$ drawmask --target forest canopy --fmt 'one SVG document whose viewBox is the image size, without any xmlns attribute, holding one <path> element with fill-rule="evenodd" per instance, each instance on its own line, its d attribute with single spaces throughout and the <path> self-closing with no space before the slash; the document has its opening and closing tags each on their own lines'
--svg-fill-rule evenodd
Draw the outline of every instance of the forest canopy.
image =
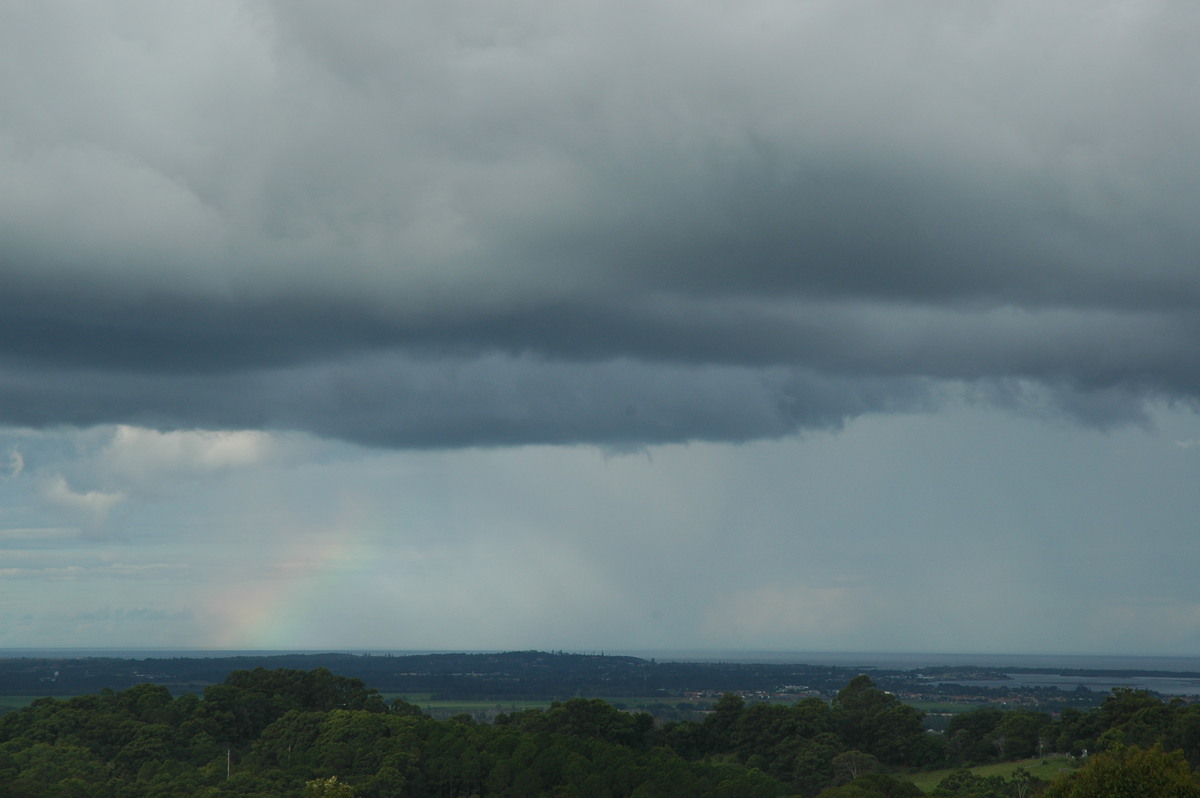
<svg viewBox="0 0 1200 798">
<path fill-rule="evenodd" d="M 928 732 L 921 712 L 876 686 L 869 676 L 854 676 L 831 701 L 811 696 L 789 704 L 751 702 L 726 693 L 702 719 L 661 723 L 646 713 L 624 711 L 604 700 L 579 698 L 497 715 L 491 724 L 463 715 L 437 721 L 404 699 L 388 700 L 361 680 L 324 670 L 257 669 L 235 671 L 200 694 L 174 695 L 162 685 L 147 684 L 66 699 L 44 698 L 0 719 L 0 786 L 13 798 L 49 796 L 116 798 L 151 796 L 540 796 L 675 796 L 887 798 L 921 794 L 904 776 L 922 769 L 962 766 L 1020 758 L 1104 752 L 1074 774 L 1048 787 L 1047 798 L 1082 798 L 1115 773 L 1126 773 L 1151 796 L 1156 783 L 1170 795 L 1200 796 L 1192 770 L 1200 759 L 1200 706 L 1162 700 L 1140 690 L 1117 690 L 1094 711 L 1065 710 L 1057 717 L 1028 710 L 980 709 L 956 715 L 943 734 Z M 937 795 L 983 798 L 1026 798 L 1044 786 L 1032 778 L 983 779 L 964 769 L 938 786 Z"/>
</svg>

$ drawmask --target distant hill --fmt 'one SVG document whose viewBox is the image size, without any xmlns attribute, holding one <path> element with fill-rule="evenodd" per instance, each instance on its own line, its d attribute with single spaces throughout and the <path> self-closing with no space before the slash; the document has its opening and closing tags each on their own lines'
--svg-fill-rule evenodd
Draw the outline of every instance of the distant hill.
<svg viewBox="0 0 1200 798">
<path fill-rule="evenodd" d="M 1109 691 L 1074 690 L 1013 681 L 1004 674 L 1032 671 L 1024 668 L 942 667 L 909 670 L 798 664 L 727 662 L 663 662 L 631 656 L 532 651 L 496 653 L 441 653 L 394 655 L 389 654 L 311 653 L 167 656 L 136 659 L 114 656 L 46 656 L 0 657 L 0 696 L 58 696 L 87 694 L 107 689 L 120 690 L 144 683 L 161 684 L 175 694 L 202 693 L 207 686 L 221 683 L 231 671 L 258 668 L 304 670 L 324 668 L 336 674 L 359 679 L 383 693 L 424 694 L 435 700 L 562 700 L 578 696 L 611 699 L 669 697 L 699 694 L 714 697 L 726 692 L 737 692 L 752 698 L 798 698 L 808 695 L 830 697 L 854 676 L 867 671 L 881 688 L 912 700 L 939 697 L 977 703 L 1006 699 L 1049 708 L 1097 705 Z M 1041 669 L 1037 672 L 1083 676 L 1083 671 Z M 1134 675 L 1115 671 L 1088 671 L 1086 675 Z"/>
<path fill-rule="evenodd" d="M 855 669 L 825 666 L 732 663 L 658 662 L 635 657 L 524 651 L 499 653 L 450 653 L 376 656 L 338 653 L 255 656 L 151 658 L 135 660 L 110 657 L 24 658 L 0 659 L 0 695 L 72 695 L 105 689 L 122 689 L 141 683 L 162 684 L 176 693 L 202 691 L 205 686 L 221 682 L 230 671 L 260 667 L 306 670 L 324 667 L 340 675 L 358 678 L 382 692 L 429 693 L 435 697 L 482 699 L 554 699 L 578 696 L 612 697 L 680 694 L 684 691 L 777 691 L 783 689 L 836 690 L 856 673 Z"/>
</svg>

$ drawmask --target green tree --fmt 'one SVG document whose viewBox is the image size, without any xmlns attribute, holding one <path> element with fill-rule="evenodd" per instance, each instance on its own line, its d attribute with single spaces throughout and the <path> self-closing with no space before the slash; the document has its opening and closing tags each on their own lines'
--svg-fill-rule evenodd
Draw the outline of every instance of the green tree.
<svg viewBox="0 0 1200 798">
<path fill-rule="evenodd" d="M 619 710 L 610 703 L 601 699 L 588 699 L 576 698 L 563 703 L 556 702 L 546 711 L 526 714 L 519 728 L 525 731 L 554 733 L 601 740 L 634 748 L 644 748 L 653 725 L 653 717 L 645 713 L 630 713 Z"/>
<path fill-rule="evenodd" d="M 923 714 L 876 687 L 869 677 L 861 674 L 850 681 L 838 694 L 833 703 L 833 712 L 846 747 L 870 753 L 889 765 L 908 764 L 914 751 L 921 750 L 924 736 Z"/>
<path fill-rule="evenodd" d="M 876 772 L 881 768 L 881 764 L 876 757 L 857 750 L 850 750 L 833 757 L 832 764 L 838 780 L 843 783 L 853 782 L 863 776 Z"/>
<path fill-rule="evenodd" d="M 992 743 L 995 731 L 1004 718 L 1004 713 L 995 707 L 982 707 L 971 711 L 956 714 L 950 721 L 945 732 L 948 753 L 953 763 L 980 763 L 990 761 L 996 757 L 996 750 Z"/>
<path fill-rule="evenodd" d="M 1122 747 L 1095 755 L 1076 772 L 1052 781 L 1050 785 L 1042 794 L 1042 798 L 1200 798 L 1200 785 L 1181 752 L 1168 753 L 1158 746 L 1150 749 Z"/>
<path fill-rule="evenodd" d="M 1200 704 L 1191 704 L 1177 708 L 1173 715 L 1171 728 L 1167 734 L 1163 745 L 1170 750 L 1181 749 L 1193 768 L 1200 767 Z"/>
<path fill-rule="evenodd" d="M 1029 771 L 1022 767 L 1018 767 L 1011 776 L 1010 781 L 1014 798 L 1026 798 L 1032 794 L 1043 782 L 1032 775 Z"/>
<path fill-rule="evenodd" d="M 350 785 L 339 782 L 337 775 L 324 779 L 314 779 L 305 783 L 305 798 L 353 798 L 354 790 Z"/>
<path fill-rule="evenodd" d="M 986 777 L 978 775 L 967 769 L 963 768 L 956 771 L 945 778 L 940 782 L 931 794 L 937 796 L 953 796 L 957 798 L 1010 798 L 1010 786 L 1001 776 L 995 775 Z"/>
<path fill-rule="evenodd" d="M 818 798 L 918 798 L 923 795 L 921 791 L 915 784 L 884 774 L 877 773 L 860 777 L 847 784 L 829 788 L 818 794 Z"/>
<path fill-rule="evenodd" d="M 1044 732 L 1050 725 L 1051 719 L 1048 715 L 1023 709 L 1015 709 L 1002 713 L 1000 721 L 993 730 L 991 741 L 1001 760 L 1021 759 L 1037 755 L 1040 741 Z"/>
<path fill-rule="evenodd" d="M 732 746 L 731 733 L 746 707 L 744 699 L 739 695 L 731 693 L 726 693 L 718 700 L 711 713 L 704 719 L 704 727 L 708 737 L 707 748 L 711 751 L 720 751 L 729 750 Z"/>
</svg>

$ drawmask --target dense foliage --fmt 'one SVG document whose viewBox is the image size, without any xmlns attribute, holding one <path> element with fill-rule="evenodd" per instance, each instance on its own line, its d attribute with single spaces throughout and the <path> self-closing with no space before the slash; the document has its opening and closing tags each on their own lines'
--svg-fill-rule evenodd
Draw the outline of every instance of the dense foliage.
<svg viewBox="0 0 1200 798">
<path fill-rule="evenodd" d="M 1160 745 L 1169 750 L 1180 750 L 1193 768 L 1200 767 L 1200 704 L 1186 703 L 1178 699 L 1164 701 L 1145 691 L 1116 687 L 1100 707 L 1084 713 L 1067 707 L 1055 719 L 1046 714 L 1019 709 L 1002 711 L 994 708 L 984 708 L 957 715 L 950 721 L 945 733 L 946 756 L 949 762 L 973 764 L 1061 753 L 1079 756 L 1123 745 L 1147 748 Z"/>
<path fill-rule="evenodd" d="M 1042 798 L 1200 798 L 1200 785 L 1181 752 L 1165 753 L 1159 745 L 1148 750 L 1117 745 L 1113 750 L 1098 755 L 1076 773 L 1055 782 L 1042 794 Z"/>
<path fill-rule="evenodd" d="M 865 675 L 852 679 L 831 702 L 810 697 L 789 705 L 747 702 L 736 694 L 725 695 L 703 719 L 657 725 L 648 714 L 623 712 L 601 699 L 577 699 L 500 716 L 488 725 L 464 715 L 438 722 L 403 700 L 388 703 L 361 681 L 322 670 L 259 669 L 238 671 L 198 695 L 173 696 L 165 687 L 151 684 L 64 700 L 45 698 L 0 719 L 0 795 L 120 798 L 139 796 L 542 796 L 724 796 L 746 798 L 794 795 L 830 798 L 902 798 L 920 793 L 896 775 L 907 769 L 964 765 L 1053 752 L 1109 751 L 1045 794 L 1057 798 L 1088 796 L 1092 785 L 1116 778 L 1138 783 L 1167 785 L 1163 794 L 1200 797 L 1191 769 L 1200 757 L 1200 706 L 1160 700 L 1142 691 L 1118 690 L 1099 708 L 1085 713 L 1069 709 L 1056 718 L 1027 710 L 980 709 L 955 716 L 944 735 L 926 732 L 921 713 L 876 687 Z M 982 778 L 962 769 L 939 785 L 937 795 L 985 798 L 1028 798 L 1044 787 L 1021 770 L 1012 779 Z"/>
<path fill-rule="evenodd" d="M 325 795 L 390 796 L 536 796 L 541 795 L 620 796 L 777 796 L 789 793 L 785 785 L 753 769 L 727 763 L 688 761 L 668 748 L 655 745 L 651 716 L 623 713 L 604 701 L 577 699 L 540 711 L 516 713 L 493 725 L 478 724 L 465 716 L 437 722 L 402 700 L 387 704 L 358 680 L 333 675 L 328 671 L 257 670 L 236 672 L 203 694 L 174 697 L 162 686 L 146 685 L 66 700 L 40 699 L 24 710 L 0 718 L 0 794 L 7 796 L 277 796 Z"/>
</svg>

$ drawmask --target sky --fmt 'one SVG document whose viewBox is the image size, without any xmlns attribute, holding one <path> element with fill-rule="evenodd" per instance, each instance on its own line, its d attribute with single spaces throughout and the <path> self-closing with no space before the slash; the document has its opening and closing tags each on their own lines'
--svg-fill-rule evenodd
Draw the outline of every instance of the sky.
<svg viewBox="0 0 1200 798">
<path fill-rule="evenodd" d="M 1195 101 L 1200 5 L 1184 2 L 783 0 L 406 2 L 46 0 L 0 4 L 0 648 L 69 647 L 378 650 L 726 650 L 1200 655 L 1200 231 L 1200 105 Z"/>
</svg>

